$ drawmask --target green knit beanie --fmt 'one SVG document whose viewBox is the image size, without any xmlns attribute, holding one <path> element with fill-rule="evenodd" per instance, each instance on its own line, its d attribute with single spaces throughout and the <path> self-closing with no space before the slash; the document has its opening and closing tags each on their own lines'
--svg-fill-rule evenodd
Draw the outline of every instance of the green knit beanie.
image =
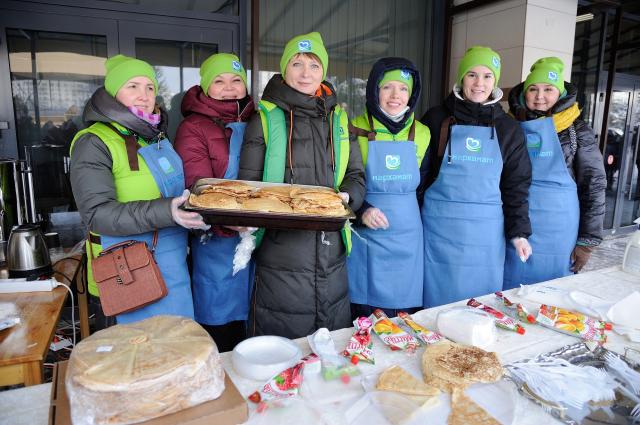
<svg viewBox="0 0 640 425">
<path fill-rule="evenodd" d="M 287 65 L 293 56 L 300 53 L 313 53 L 319 58 L 323 68 L 323 81 L 326 77 L 329 59 L 320 33 L 316 32 L 311 32 L 311 33 L 299 35 L 291 39 L 285 46 L 280 62 L 280 67 L 281 73 L 284 79 Z"/>
<path fill-rule="evenodd" d="M 549 84 L 555 86 L 562 95 L 565 91 L 563 73 L 564 65 L 560 58 L 554 57 L 546 57 L 538 60 L 533 64 L 527 77 L 524 84 L 524 91 L 526 91 L 530 85 L 537 83 Z"/>
<path fill-rule="evenodd" d="M 499 54 L 490 48 L 482 46 L 473 46 L 467 50 L 458 67 L 457 83 L 461 83 L 464 77 L 469 70 L 474 67 L 480 65 L 487 67 L 492 71 L 495 77 L 495 86 L 497 87 L 500 75 L 501 65 L 501 60 Z"/>
<path fill-rule="evenodd" d="M 157 94 L 158 84 L 154 70 L 151 65 L 144 61 L 134 58 L 118 54 L 107 59 L 105 63 L 106 72 L 104 85 L 106 90 L 111 96 L 115 97 L 119 89 L 130 79 L 141 76 L 148 77 L 153 83 Z"/>
<path fill-rule="evenodd" d="M 408 86 L 409 92 L 409 96 L 411 96 L 413 85 L 413 78 L 410 72 L 405 70 L 399 69 L 389 71 L 385 72 L 382 79 L 378 85 L 379 88 L 389 81 L 397 81 L 403 83 Z"/>
<path fill-rule="evenodd" d="M 219 75 L 225 73 L 231 73 L 239 76 L 247 87 L 247 79 L 246 72 L 239 59 L 236 55 L 225 53 L 220 53 L 212 55 L 203 62 L 200 68 L 200 77 L 201 75 L 200 85 L 206 95 L 210 86 L 214 79 Z"/>
</svg>

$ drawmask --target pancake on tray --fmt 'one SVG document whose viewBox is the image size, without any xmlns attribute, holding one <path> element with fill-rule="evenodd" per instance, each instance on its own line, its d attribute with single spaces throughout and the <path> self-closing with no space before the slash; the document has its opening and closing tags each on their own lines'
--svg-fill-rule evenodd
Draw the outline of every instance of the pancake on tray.
<svg viewBox="0 0 640 425">
<path fill-rule="evenodd" d="M 194 206 L 204 208 L 227 209 L 242 209 L 241 205 L 237 202 L 236 197 L 224 193 L 214 192 L 207 192 L 199 195 L 191 194 L 189 198 L 189 203 Z"/>
<path fill-rule="evenodd" d="M 291 201 L 291 194 L 292 190 L 291 186 L 268 186 L 261 188 L 257 191 L 252 194 L 252 197 L 263 198 L 269 198 L 276 199 L 285 203 L 289 204 Z"/>
<path fill-rule="evenodd" d="M 226 180 L 221 182 L 206 186 L 200 192 L 200 194 L 209 193 L 222 193 L 228 195 L 234 196 L 240 198 L 245 198 L 255 191 L 256 191 L 256 187 L 255 187 L 243 182 L 234 180 Z"/>
<path fill-rule="evenodd" d="M 288 204 L 276 199 L 268 197 L 258 197 L 247 199 L 242 202 L 242 209 L 250 211 L 272 212 L 285 213 L 289 213 L 293 212 L 292 208 Z"/>
<path fill-rule="evenodd" d="M 293 211 L 297 213 L 322 215 L 331 216 L 340 216 L 346 213 L 342 200 L 338 194 L 330 190 L 319 189 L 315 191 L 306 191 L 302 193 L 298 192 L 293 194 L 292 203 Z"/>
</svg>

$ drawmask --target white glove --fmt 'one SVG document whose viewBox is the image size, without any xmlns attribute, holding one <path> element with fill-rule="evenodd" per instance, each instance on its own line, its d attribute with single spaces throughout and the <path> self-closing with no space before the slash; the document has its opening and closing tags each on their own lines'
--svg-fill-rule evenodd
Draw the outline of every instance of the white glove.
<svg viewBox="0 0 640 425">
<path fill-rule="evenodd" d="M 522 237 L 515 237 L 511 241 L 516 251 L 516 253 L 524 264 L 532 254 L 532 248 L 529 243 L 527 239 Z"/>
<path fill-rule="evenodd" d="M 344 203 L 348 204 L 350 197 L 349 193 L 345 192 L 338 192 L 338 196 L 340 196 Z"/>
<path fill-rule="evenodd" d="M 201 215 L 195 212 L 191 212 L 180 209 L 179 206 L 183 205 L 190 196 L 189 190 L 185 189 L 181 196 L 173 198 L 171 201 L 171 214 L 173 219 L 176 224 L 188 229 L 196 229 L 207 230 L 212 226 L 205 224 Z"/>
<path fill-rule="evenodd" d="M 380 228 L 385 229 L 389 228 L 389 224 L 388 220 L 383 212 L 377 208 L 373 207 L 370 207 L 363 213 L 361 221 L 368 227 L 375 230 Z"/>
</svg>

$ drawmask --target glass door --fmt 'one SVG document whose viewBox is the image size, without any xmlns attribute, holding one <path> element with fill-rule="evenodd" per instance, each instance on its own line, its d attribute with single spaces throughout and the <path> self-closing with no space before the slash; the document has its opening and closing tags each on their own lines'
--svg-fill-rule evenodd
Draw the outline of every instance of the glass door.
<svg viewBox="0 0 640 425">
<path fill-rule="evenodd" d="M 104 83 L 104 62 L 109 55 L 117 53 L 117 23 L 111 20 L 60 16 L 55 19 L 43 14 L 9 11 L 0 15 L 0 37 L 5 42 L 0 45 L 0 55 L 8 59 L 0 61 L 0 78 L 0 87 L 7 96 L 0 97 L 0 121 L 8 123 L 0 128 L 0 157 L 25 160 L 25 170 L 30 171 L 33 181 L 33 200 L 29 200 L 30 210 L 37 214 L 19 214 L 26 220 L 40 221 L 53 213 L 62 213 L 76 210 L 69 180 L 69 145 L 76 132 L 84 127 L 82 116 L 84 105 L 94 91 Z M 13 179 L 3 175 L 2 184 L 3 201 L 9 206 L 15 203 L 14 187 L 10 183 Z M 18 221 L 17 216 L 11 216 L 6 218 L 10 226 Z"/>
<path fill-rule="evenodd" d="M 180 108 L 183 95 L 191 87 L 200 83 L 199 67 L 208 56 L 220 52 L 237 54 L 237 48 L 234 44 L 237 29 L 235 25 L 220 24 L 221 28 L 187 27 L 168 25 L 132 23 L 121 25 L 119 34 L 120 46 L 128 46 L 129 52 L 122 52 L 146 61 L 155 67 L 159 83 L 157 101 L 161 105 L 166 109 L 169 115 L 168 135 L 172 141 L 182 117 Z"/>
<path fill-rule="evenodd" d="M 634 220 L 640 216 L 640 79 L 619 75 L 616 79 L 616 85 L 612 93 L 604 160 L 607 179 L 606 202 L 606 210 L 604 228 L 611 229 L 611 233 L 615 233 L 621 229 L 633 225 Z"/>
</svg>

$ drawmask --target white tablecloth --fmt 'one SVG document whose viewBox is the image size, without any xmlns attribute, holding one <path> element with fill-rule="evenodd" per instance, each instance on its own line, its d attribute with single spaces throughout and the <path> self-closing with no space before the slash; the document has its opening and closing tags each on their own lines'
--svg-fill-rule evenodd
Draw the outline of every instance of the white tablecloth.
<svg viewBox="0 0 640 425">
<path fill-rule="evenodd" d="M 354 378 L 348 386 L 339 381 L 326 383 L 319 379 L 311 379 L 303 389 L 306 401 L 303 406 L 281 409 L 277 414 L 261 415 L 255 413 L 254 406 L 250 403 L 250 422 L 265 424 L 305 423 L 301 416 L 308 413 L 309 406 L 330 414 L 323 419 L 328 424 L 347 424 L 342 414 L 365 394 L 359 378 Z M 560 423 L 534 404 L 517 394 L 512 384 L 504 382 L 491 388 L 481 386 L 467 392 L 494 415 L 506 421 L 520 425 L 544 423 L 548 425 Z M 526 326 L 526 335 L 498 329 L 498 339 L 488 350 L 497 352 L 503 364 L 532 357 L 580 341 L 576 338 L 535 325 Z M 640 292 L 640 278 L 624 272 L 618 266 L 544 282 L 549 285 L 570 289 L 578 289 L 612 301 L 618 300 L 636 290 Z M 50 384 L 10 391 L 0 392 L 0 424 L 28 423 L 34 425 L 47 424 L 47 411 L 42 407 L 48 404 Z M 392 352 L 374 335 L 375 365 L 359 363 L 365 380 L 374 376 L 391 365 L 399 364 L 419 378 L 420 374 L 420 358 L 424 349 L 420 349 L 412 356 L 402 352 Z M 265 383 L 241 378 L 232 368 L 230 352 L 222 354 L 225 369 L 243 396 L 247 396 Z M 632 343 L 625 337 L 608 331 L 608 341 L 604 347 L 623 354 L 626 346 L 640 349 L 640 344 Z M 433 329 L 437 312 L 454 304 L 420 311 L 412 316 L 423 326 Z M 342 350 L 352 333 L 352 328 L 331 332 L 336 346 Z M 429 423 L 440 423 L 446 416 L 447 409 L 428 417 L 435 419 Z M 311 352 L 305 337 L 296 341 L 304 354 Z M 496 305 L 494 295 L 488 295 L 477 299 L 490 305 Z"/>
</svg>

